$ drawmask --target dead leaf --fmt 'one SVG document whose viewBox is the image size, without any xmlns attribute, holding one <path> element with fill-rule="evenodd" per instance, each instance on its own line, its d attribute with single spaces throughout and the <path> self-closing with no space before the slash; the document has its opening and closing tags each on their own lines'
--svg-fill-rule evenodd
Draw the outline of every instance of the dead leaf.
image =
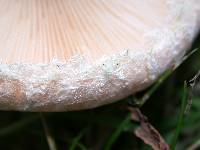
<svg viewBox="0 0 200 150">
<path fill-rule="evenodd" d="M 134 108 L 130 107 L 128 109 L 131 113 L 131 118 L 132 120 L 140 123 L 140 127 L 137 128 L 134 132 L 135 135 L 142 140 L 143 140 L 143 142 L 149 145 L 155 150 L 168 150 L 170 149 L 169 146 L 162 137 L 159 133 L 148 121 L 147 117 L 143 115 L 139 109 L 138 108 Z"/>
</svg>

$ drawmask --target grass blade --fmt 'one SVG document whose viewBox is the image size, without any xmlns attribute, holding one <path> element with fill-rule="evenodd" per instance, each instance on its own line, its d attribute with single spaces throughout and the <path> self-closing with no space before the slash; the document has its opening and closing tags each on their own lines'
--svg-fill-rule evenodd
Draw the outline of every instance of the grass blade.
<svg viewBox="0 0 200 150">
<path fill-rule="evenodd" d="M 180 113 L 178 119 L 178 121 L 174 136 L 173 136 L 171 144 L 171 150 L 175 150 L 179 134 L 180 134 L 183 124 L 183 121 L 186 107 L 187 103 L 187 86 L 185 81 L 184 85 L 182 98 L 181 103 L 181 108 Z"/>
<path fill-rule="evenodd" d="M 105 150 L 110 150 L 113 144 L 117 139 L 121 133 L 128 124 L 129 123 L 130 123 L 131 118 L 130 113 L 121 123 L 113 133 L 109 139 L 108 140 L 105 146 Z"/>
<path fill-rule="evenodd" d="M 52 135 L 50 134 L 49 129 L 46 123 L 46 121 L 43 115 L 42 114 L 41 112 L 40 115 L 41 120 L 45 133 L 48 145 L 50 150 L 57 150 L 56 144 L 54 139 Z"/>
<path fill-rule="evenodd" d="M 37 120 L 38 118 L 39 120 L 39 116 L 37 115 L 32 115 L 34 116 L 27 117 L 14 123 L 13 124 L 6 127 L 0 129 L 0 137 L 8 136 L 9 135 L 13 133 L 22 129 L 27 125 Z"/>
<path fill-rule="evenodd" d="M 84 149 L 82 150 L 87 149 L 81 144 L 79 144 L 80 139 L 81 139 L 88 129 L 89 128 L 86 128 L 80 132 L 77 137 L 74 138 L 70 147 L 69 146 L 69 150 L 75 150 L 76 147 L 79 146 L 79 148 Z"/>
</svg>

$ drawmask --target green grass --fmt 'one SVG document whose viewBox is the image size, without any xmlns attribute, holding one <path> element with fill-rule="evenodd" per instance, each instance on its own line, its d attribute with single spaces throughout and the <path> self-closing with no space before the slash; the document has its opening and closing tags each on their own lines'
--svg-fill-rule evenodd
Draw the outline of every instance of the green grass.
<svg viewBox="0 0 200 150">
<path fill-rule="evenodd" d="M 191 88 L 183 88 L 184 82 L 190 80 L 200 69 L 200 50 L 195 52 L 188 58 L 175 70 L 169 70 L 153 85 L 148 89 L 137 94 L 134 98 L 130 97 L 117 103 L 94 109 L 75 112 L 49 113 L 43 113 L 41 118 L 39 113 L 6 112 L 1 111 L 0 116 L 0 149 L 4 150 L 41 150 L 56 150 L 85 150 L 89 149 L 95 150 L 99 150 L 103 149 L 108 150 L 112 149 L 116 150 L 134 150 L 132 149 L 147 150 L 152 148 L 145 144 L 133 134 L 134 129 L 136 124 L 131 121 L 129 112 L 123 109 L 127 106 L 131 99 L 136 104 L 141 107 L 141 111 L 147 116 L 149 121 L 160 133 L 171 147 L 171 149 L 183 150 L 184 149 L 193 150 L 190 148 L 198 147 L 200 142 L 200 92 L 193 92 L 192 104 L 188 112 L 185 113 L 186 106 L 188 106 L 188 100 L 186 96 L 191 90 Z M 194 45 L 192 49 L 200 47 L 200 36 Z"/>
<path fill-rule="evenodd" d="M 185 110 L 186 110 L 187 102 L 187 85 L 185 81 L 182 94 L 181 104 L 180 113 L 178 117 L 177 126 L 174 132 L 174 134 L 171 144 L 171 150 L 175 150 L 176 148 L 177 141 L 180 134 L 181 130 L 183 126 L 183 122 Z"/>
<path fill-rule="evenodd" d="M 128 114 L 126 118 L 125 116 L 125 119 L 120 123 L 115 131 L 113 131 L 113 132 L 105 144 L 105 150 L 109 150 L 113 147 L 112 146 L 117 139 L 126 127 L 127 126 L 130 124 L 131 118 L 130 114 Z"/>
</svg>

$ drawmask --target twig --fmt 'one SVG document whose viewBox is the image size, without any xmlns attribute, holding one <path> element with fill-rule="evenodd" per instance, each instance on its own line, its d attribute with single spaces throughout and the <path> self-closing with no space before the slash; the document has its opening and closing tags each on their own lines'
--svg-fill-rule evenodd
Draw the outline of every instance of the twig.
<svg viewBox="0 0 200 150">
<path fill-rule="evenodd" d="M 191 88 L 191 91 L 189 91 L 188 103 L 186 107 L 185 113 L 186 115 L 189 111 L 191 107 L 192 103 L 193 94 L 193 90 L 199 77 L 200 77 L 200 69 L 197 74 L 190 80 L 189 80 L 188 84 Z"/>
<path fill-rule="evenodd" d="M 197 150 L 200 146 L 200 139 L 198 140 L 193 144 L 186 149 L 188 150 Z"/>
</svg>

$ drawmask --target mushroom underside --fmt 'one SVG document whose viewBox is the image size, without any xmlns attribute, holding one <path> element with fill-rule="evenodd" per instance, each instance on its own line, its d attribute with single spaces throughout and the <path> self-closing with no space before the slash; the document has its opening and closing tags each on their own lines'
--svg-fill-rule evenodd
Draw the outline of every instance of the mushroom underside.
<svg viewBox="0 0 200 150">
<path fill-rule="evenodd" d="M 147 87 L 151 84 L 168 68 L 170 68 L 181 61 L 185 53 L 191 45 L 200 28 L 200 1 L 198 0 L 131 0 L 111 0 L 103 1 L 95 0 L 91 2 L 90 0 L 50 0 L 36 1 L 32 0 L 28 1 L 24 0 L 17 1 L 13 0 L 0 0 L 0 41 L 0 110 L 7 110 L 34 111 L 68 111 L 92 108 L 114 102 L 139 91 Z"/>
</svg>

